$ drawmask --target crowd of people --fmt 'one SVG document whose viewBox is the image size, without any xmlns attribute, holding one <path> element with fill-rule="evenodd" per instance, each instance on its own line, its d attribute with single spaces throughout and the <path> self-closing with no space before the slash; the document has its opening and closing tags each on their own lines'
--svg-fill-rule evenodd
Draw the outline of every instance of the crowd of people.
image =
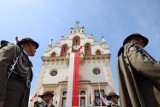
<svg viewBox="0 0 160 107">
<path fill-rule="evenodd" d="M 108 93 L 106 97 L 108 101 L 107 107 L 160 107 L 160 64 L 149 54 L 143 48 L 148 44 L 149 40 L 145 37 L 138 33 L 135 33 L 128 36 L 124 41 L 122 46 L 119 50 L 118 55 L 118 62 L 117 66 L 119 86 L 119 95 L 113 92 Z M 40 45 L 31 38 L 24 38 L 20 40 L 16 39 L 17 40 L 17 44 L 10 43 L 6 41 L 1 41 L 0 54 L 0 107 L 28 107 L 28 103 L 30 90 L 30 86 L 32 79 L 33 75 L 32 68 L 32 64 L 28 57 L 29 56 L 34 56 L 36 51 Z M 34 107 L 54 107 L 53 103 L 52 105 L 54 95 L 53 92 L 48 91 L 38 96 L 43 100 L 35 102 Z M 119 97 L 120 98 L 119 105 L 118 102 Z"/>
</svg>

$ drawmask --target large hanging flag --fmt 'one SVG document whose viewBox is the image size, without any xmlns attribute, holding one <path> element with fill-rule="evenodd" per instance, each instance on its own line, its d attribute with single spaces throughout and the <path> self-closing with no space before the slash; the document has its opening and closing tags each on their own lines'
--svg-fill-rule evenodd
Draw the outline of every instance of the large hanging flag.
<svg viewBox="0 0 160 107">
<path fill-rule="evenodd" d="M 79 82 L 78 84 L 79 80 L 79 58 L 80 56 L 78 52 L 76 53 L 71 53 L 70 58 L 69 69 L 68 82 L 67 91 L 67 95 L 66 106 L 79 106 Z"/>
<path fill-rule="evenodd" d="M 107 106 L 108 102 L 106 99 L 107 98 L 104 98 L 101 94 L 100 92 L 100 101 L 101 101 L 103 106 Z"/>
</svg>

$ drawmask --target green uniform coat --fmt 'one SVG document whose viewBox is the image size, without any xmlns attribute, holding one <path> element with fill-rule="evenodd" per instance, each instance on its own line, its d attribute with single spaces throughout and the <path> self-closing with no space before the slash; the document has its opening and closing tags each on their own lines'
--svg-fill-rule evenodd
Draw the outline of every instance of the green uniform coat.
<svg viewBox="0 0 160 107">
<path fill-rule="evenodd" d="M 159 92 L 157 88 L 155 88 L 155 85 L 160 88 L 160 64 L 159 64 L 147 53 L 139 46 L 132 42 L 128 43 L 120 49 L 118 56 L 118 67 L 119 83 L 119 87 L 120 103 L 121 107 L 160 107 L 160 90 Z M 137 46 L 141 48 L 138 50 Z"/>
<path fill-rule="evenodd" d="M 0 101 L 4 101 L 4 107 L 28 107 L 28 103 L 30 88 L 28 88 L 27 89 L 26 84 L 18 79 L 9 78 L 8 80 L 7 76 L 7 72 L 8 68 L 13 62 L 13 60 L 20 50 L 20 48 L 16 45 L 9 43 L 8 44 L 8 45 L 0 49 L 0 88 Z M 29 60 L 27 55 L 22 51 L 21 54 L 21 61 L 18 61 L 18 63 L 23 63 L 21 64 L 28 68 L 27 72 L 21 72 L 17 65 L 16 66 L 14 71 L 19 75 L 23 76 L 25 78 L 29 78 L 30 82 L 32 80 L 32 76 L 31 63 Z M 11 75 L 12 77 L 12 74 Z"/>
</svg>

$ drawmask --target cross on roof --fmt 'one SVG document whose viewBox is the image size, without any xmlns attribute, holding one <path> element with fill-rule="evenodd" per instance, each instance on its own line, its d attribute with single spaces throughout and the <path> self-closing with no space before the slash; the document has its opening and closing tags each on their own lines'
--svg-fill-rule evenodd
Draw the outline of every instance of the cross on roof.
<svg viewBox="0 0 160 107">
<path fill-rule="evenodd" d="M 79 21 L 75 21 L 78 28 L 78 24 L 81 23 Z"/>
</svg>

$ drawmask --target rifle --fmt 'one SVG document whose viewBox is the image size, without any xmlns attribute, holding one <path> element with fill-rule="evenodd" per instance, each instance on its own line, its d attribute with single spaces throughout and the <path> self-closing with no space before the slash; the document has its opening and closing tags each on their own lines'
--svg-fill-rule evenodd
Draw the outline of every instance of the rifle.
<svg viewBox="0 0 160 107">
<path fill-rule="evenodd" d="M 9 80 L 10 76 L 13 72 L 16 73 L 14 70 L 19 58 L 21 51 L 22 53 L 22 48 L 20 46 L 20 51 L 18 52 L 18 56 L 17 54 L 13 60 L 13 64 L 11 64 L 11 66 L 9 68 L 8 75 L 7 76 Z M 18 37 L 14 38 L 16 39 L 16 42 L 18 42 Z M 13 50 L 16 51 L 16 49 Z M 15 53 L 16 55 L 16 52 Z"/>
</svg>

